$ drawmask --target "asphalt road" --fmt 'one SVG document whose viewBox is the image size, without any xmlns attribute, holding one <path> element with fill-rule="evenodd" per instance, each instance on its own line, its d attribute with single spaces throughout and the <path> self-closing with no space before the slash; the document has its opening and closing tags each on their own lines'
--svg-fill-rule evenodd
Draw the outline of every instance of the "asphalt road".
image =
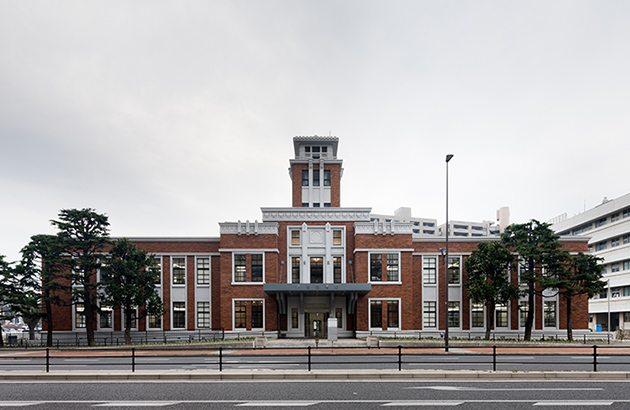
<svg viewBox="0 0 630 410">
<path fill-rule="evenodd" d="M 528 355 L 502 355 L 497 358 L 496 370 L 509 370 L 590 371 L 594 369 L 592 355 Z M 426 354 L 428 355 L 402 355 L 402 369 L 475 370 L 493 370 L 492 355 Z M 378 370 L 383 369 L 394 370 L 398 369 L 398 356 L 394 354 L 382 355 L 378 354 L 358 355 L 312 355 L 311 360 L 311 370 L 322 369 L 355 369 Z M 270 355 L 223 355 L 222 362 L 222 369 L 253 369 L 308 370 L 308 358 L 304 355 Z M 197 356 L 161 355 L 157 356 L 135 356 L 135 370 L 207 369 L 219 370 L 219 359 L 217 355 Z M 132 360 L 130 356 L 120 357 L 76 356 L 78 357 L 51 357 L 49 370 L 132 370 Z M 0 357 L 0 370 L 39 370 L 45 368 L 45 358 L 32 358 L 20 357 L 14 358 Z M 630 356 L 598 356 L 597 371 L 630 371 Z"/>
<path fill-rule="evenodd" d="M 594 408 L 621 409 L 630 407 L 630 382 L 618 381 L 478 381 L 442 381 L 314 381 L 292 382 L 288 381 L 230 382 L 51 382 L 0 382 L 0 406 L 7 408 L 52 409 L 79 409 L 102 407 L 122 409 L 147 407 L 151 408 L 188 409 L 265 408 L 275 407 L 321 409 L 368 409 L 386 407 L 420 407 L 424 409 L 451 407 L 459 409 L 508 409 L 569 408 L 590 409 Z"/>
</svg>

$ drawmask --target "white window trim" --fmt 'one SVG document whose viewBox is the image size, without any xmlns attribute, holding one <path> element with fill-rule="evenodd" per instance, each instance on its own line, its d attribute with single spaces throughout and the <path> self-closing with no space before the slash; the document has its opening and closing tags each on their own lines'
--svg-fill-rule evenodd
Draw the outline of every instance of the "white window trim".
<svg viewBox="0 0 630 410">
<path fill-rule="evenodd" d="M 261 251 L 250 251 L 246 252 L 232 252 L 232 274 L 231 285 L 243 285 L 247 286 L 250 285 L 254 285 L 259 286 L 265 284 L 265 267 L 266 263 L 265 252 Z M 254 254 L 258 255 L 262 255 L 262 281 L 258 282 L 253 282 L 249 281 L 239 282 L 235 281 L 235 255 L 254 255 Z M 251 262 L 250 265 L 250 271 L 249 273 L 251 278 Z M 247 264 L 246 266 L 246 277 L 247 275 Z"/>
<path fill-rule="evenodd" d="M 472 314 L 473 310 L 472 310 L 474 303 L 472 300 L 469 300 L 469 328 L 472 332 L 475 329 L 486 329 L 486 319 L 487 321 L 486 304 L 483 302 L 481 302 L 482 308 L 482 326 L 480 327 L 477 326 L 473 327 L 473 316 Z M 509 320 L 508 323 L 509 325 Z"/>
<path fill-rule="evenodd" d="M 175 256 L 171 255 L 170 258 L 170 283 L 172 288 L 185 288 L 187 284 L 187 272 L 188 268 L 187 259 L 188 259 L 186 255 L 177 255 Z M 183 258 L 184 260 L 184 283 L 182 284 L 176 284 L 172 281 L 174 281 L 174 264 L 173 260 L 176 258 Z"/>
<path fill-rule="evenodd" d="M 171 301 L 170 312 L 171 312 L 170 319 L 170 326 L 171 330 L 181 330 L 179 329 L 187 330 L 188 318 L 188 305 L 186 300 L 182 301 L 177 300 L 173 300 Z M 180 303 L 183 302 L 184 304 L 184 327 L 174 327 L 174 303 Z"/>
<path fill-rule="evenodd" d="M 198 300 L 196 301 L 195 302 L 195 329 L 212 329 L 212 306 L 211 301 L 202 300 Z M 209 318 L 208 323 L 209 321 L 209 326 L 207 327 L 199 327 L 199 316 L 198 318 L 199 311 L 198 306 L 199 308 L 199 303 L 208 303 L 209 305 L 209 311 L 208 309 Z"/>
<path fill-rule="evenodd" d="M 433 300 L 423 300 L 422 303 L 421 311 L 422 321 L 422 329 L 438 329 L 439 325 L 439 304 L 437 301 Z M 424 317 L 425 310 L 424 303 L 427 302 L 434 302 L 435 304 L 435 315 L 436 313 L 435 320 L 435 326 L 425 326 Z"/>
<path fill-rule="evenodd" d="M 439 258 L 440 254 L 428 254 L 426 255 L 422 255 L 421 258 L 421 272 L 422 286 L 431 287 L 437 287 L 437 285 L 439 281 L 439 264 L 440 266 Z M 424 280 L 424 260 L 430 258 L 435 258 L 436 262 L 435 282 L 433 283 L 426 283 Z"/>
<path fill-rule="evenodd" d="M 460 287 L 462 286 L 463 266 L 463 255 L 461 254 L 451 254 L 449 253 L 448 257 L 449 259 L 453 259 L 458 258 L 459 260 L 459 279 L 458 283 L 448 283 L 449 288 L 450 287 Z M 446 264 L 446 268 L 448 271 L 448 260 Z M 448 272 L 446 276 L 448 280 Z M 460 326 L 461 324 L 461 316 L 460 318 Z M 461 303 L 460 305 L 460 310 L 461 308 Z"/>
<path fill-rule="evenodd" d="M 261 328 L 251 328 L 250 332 L 256 332 L 263 331 L 266 327 L 266 313 L 265 298 L 232 298 L 232 308 L 231 312 L 232 320 L 232 331 L 237 332 L 243 332 L 247 331 L 247 322 L 244 330 L 240 328 L 238 331 L 235 327 L 235 302 L 262 301 L 263 317 L 263 322 Z"/>
<path fill-rule="evenodd" d="M 368 252 L 368 283 L 382 285 L 402 285 L 401 251 L 399 250 L 379 250 L 372 252 Z M 398 258 L 398 281 L 371 281 L 371 254 L 387 255 L 385 254 L 397 254 Z M 385 261 L 381 257 L 381 278 L 387 277 L 387 261 L 385 257 Z"/>
<path fill-rule="evenodd" d="M 558 330 L 559 320 L 559 302 L 556 296 L 555 298 L 543 298 L 542 303 L 542 326 L 543 330 Z M 555 304 L 555 326 L 546 326 L 545 323 L 545 302 L 554 302 Z"/>
<path fill-rule="evenodd" d="M 506 304 L 507 318 L 506 322 L 507 322 L 506 326 L 497 326 L 498 303 L 495 305 L 494 320 L 494 328 L 497 329 L 504 329 L 502 330 L 510 329 L 511 319 L 511 301 L 508 301 Z M 484 306 L 484 310 L 485 312 L 485 308 Z M 520 321 L 520 316 L 519 319 Z"/>
<path fill-rule="evenodd" d="M 448 310 L 448 304 L 446 307 L 447 311 L 446 320 L 446 325 L 449 329 L 449 330 L 453 329 L 458 330 L 462 330 L 463 328 L 463 316 L 462 318 L 463 302 L 460 300 L 449 300 L 448 303 L 455 303 L 455 302 L 459 303 L 459 326 L 448 326 L 448 317 L 449 319 Z"/>
<path fill-rule="evenodd" d="M 402 303 L 401 298 L 368 298 L 368 324 L 369 330 L 373 331 L 400 331 L 402 326 L 401 327 L 402 321 Z M 386 305 L 386 301 L 398 301 L 398 318 L 399 326 L 394 328 L 388 326 L 386 330 L 381 329 L 383 328 L 377 328 L 371 327 L 371 301 L 380 301 Z M 383 319 L 381 320 L 384 322 L 387 320 Z M 387 312 L 387 309 L 384 310 Z"/>
<path fill-rule="evenodd" d="M 194 257 L 195 271 L 195 279 L 194 277 L 196 287 L 204 288 L 208 288 L 211 286 L 212 274 L 212 260 L 210 255 L 198 255 Z M 198 281 L 198 259 L 208 259 L 209 265 L 208 263 L 209 282 L 206 284 L 199 284 Z"/>
</svg>

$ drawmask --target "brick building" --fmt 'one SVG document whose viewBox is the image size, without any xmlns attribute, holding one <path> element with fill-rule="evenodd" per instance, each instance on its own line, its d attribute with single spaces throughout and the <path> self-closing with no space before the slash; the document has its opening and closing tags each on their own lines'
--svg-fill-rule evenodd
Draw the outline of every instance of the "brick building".
<svg viewBox="0 0 630 410">
<path fill-rule="evenodd" d="M 439 337 L 445 327 L 445 264 L 441 251 L 445 246 L 444 237 L 413 234 L 413 223 L 370 221 L 370 208 L 341 208 L 340 193 L 343 161 L 337 157 L 338 138 L 313 136 L 293 138 L 295 157 L 289 161 L 292 190 L 292 206 L 285 208 L 262 208 L 262 222 L 220 222 L 220 236 L 209 238 L 130 238 L 138 247 L 155 254 L 160 262 L 162 277 L 158 287 L 167 310 L 162 318 L 148 317 L 136 321 L 137 330 L 143 332 L 198 332 L 223 329 L 226 335 L 244 334 L 295 337 L 326 337 L 335 333 L 340 337 L 359 337 L 374 334 L 389 334 Z M 451 281 L 448 286 L 449 331 L 452 337 L 479 337 L 485 330 L 484 306 L 470 303 L 463 285 L 466 277 L 462 262 L 477 246 L 480 241 L 495 241 L 497 237 L 454 237 L 450 239 L 449 265 Z M 562 335 L 565 328 L 565 303 L 552 293 L 538 296 L 536 303 L 534 338 L 545 332 Z M 513 337 L 524 329 L 525 300 L 515 301 L 497 308 L 494 325 L 497 335 Z M 85 320 L 80 303 L 70 307 L 57 307 L 55 330 L 73 332 L 85 326 Z M 121 312 L 104 310 L 96 318 L 97 332 L 121 331 Z M 587 299 L 574 300 L 573 326 L 577 333 L 588 328 Z M 562 238 L 565 247 L 572 251 L 587 251 L 587 242 L 583 237 Z M 518 272 L 512 272 L 512 281 L 518 281 Z"/>
</svg>

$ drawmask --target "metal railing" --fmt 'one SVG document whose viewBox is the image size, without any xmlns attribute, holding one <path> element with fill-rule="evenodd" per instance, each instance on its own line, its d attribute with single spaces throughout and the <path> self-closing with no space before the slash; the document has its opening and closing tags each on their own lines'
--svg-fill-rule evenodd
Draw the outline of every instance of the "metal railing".
<svg viewBox="0 0 630 410">
<path fill-rule="evenodd" d="M 26 357 L 20 354 L 13 357 L 6 355 L 0 359 L 0 370 L 16 370 L 13 361 L 20 360 L 19 368 L 33 367 L 42 368 L 47 372 L 56 369 L 85 366 L 85 360 L 90 361 L 93 368 L 95 359 L 103 359 L 97 366 L 106 368 L 115 366 L 134 372 L 140 367 L 144 369 L 165 366 L 164 357 L 172 358 L 167 365 L 171 367 L 204 367 L 210 370 L 224 371 L 226 366 L 238 364 L 238 358 L 265 358 L 256 365 L 262 368 L 272 369 L 276 366 L 294 365 L 309 371 L 316 369 L 344 368 L 395 369 L 399 371 L 413 369 L 442 369 L 446 366 L 450 370 L 464 369 L 473 370 L 520 370 L 525 365 L 542 365 L 547 370 L 554 366 L 564 371 L 580 365 L 587 371 L 600 372 L 604 364 L 609 370 L 630 370 L 630 347 L 618 346 L 574 346 L 570 347 L 550 346 L 463 346 L 457 345 L 457 353 L 452 350 L 447 353 L 436 347 L 404 347 L 373 349 L 350 347 L 320 348 L 278 348 L 257 350 L 251 349 L 238 350 L 210 349 L 204 353 L 176 350 L 174 354 L 164 352 L 157 354 L 147 349 L 114 349 L 94 351 L 84 354 L 60 351 L 51 352 L 50 348 L 45 349 L 45 354 L 38 357 Z M 602 360 L 602 353 L 609 359 L 613 358 L 618 360 Z M 445 358 L 458 358 L 448 363 Z M 434 363 L 428 359 L 442 359 Z M 22 362 L 26 359 L 31 361 L 27 364 Z"/>
</svg>

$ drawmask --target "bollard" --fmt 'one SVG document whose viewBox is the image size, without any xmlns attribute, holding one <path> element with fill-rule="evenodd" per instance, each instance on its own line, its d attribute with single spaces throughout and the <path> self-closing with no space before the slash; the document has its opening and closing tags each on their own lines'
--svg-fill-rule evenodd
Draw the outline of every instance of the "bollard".
<svg viewBox="0 0 630 410">
<path fill-rule="evenodd" d="M 132 348 L 132 372 L 135 372 L 135 348 Z"/>
<path fill-rule="evenodd" d="M 595 344 L 593 347 L 593 371 L 596 372 L 597 372 L 597 347 Z"/>
<path fill-rule="evenodd" d="M 223 357 L 222 352 L 223 348 L 221 347 L 219 347 L 219 371 L 222 371 L 223 363 Z"/>
<path fill-rule="evenodd" d="M 496 350 L 496 346 L 493 346 L 493 371 L 496 371 L 497 357 Z"/>
<path fill-rule="evenodd" d="M 48 373 L 50 368 L 50 359 L 49 348 L 46 348 L 46 373 Z"/>
<path fill-rule="evenodd" d="M 312 347 L 308 346 L 308 371 L 311 371 L 311 348 Z"/>
<path fill-rule="evenodd" d="M 398 370 L 401 371 L 402 369 L 402 357 L 401 346 L 398 346 Z"/>
</svg>

